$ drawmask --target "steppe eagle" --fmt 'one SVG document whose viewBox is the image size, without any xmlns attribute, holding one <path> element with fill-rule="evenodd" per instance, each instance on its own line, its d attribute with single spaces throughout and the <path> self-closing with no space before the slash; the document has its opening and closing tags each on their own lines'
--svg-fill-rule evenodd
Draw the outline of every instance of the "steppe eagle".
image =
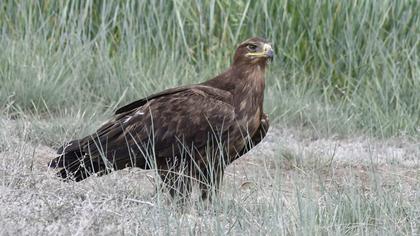
<svg viewBox="0 0 420 236">
<path fill-rule="evenodd" d="M 263 103 L 265 83 L 264 76 L 266 68 L 273 57 L 272 47 L 264 38 L 253 37 L 240 44 L 236 50 L 231 66 L 223 73 L 203 83 L 169 89 L 131 103 L 118 109 L 112 119 L 105 123 L 94 133 L 83 138 L 71 141 L 58 149 L 58 156 L 49 163 L 50 168 L 62 168 L 56 175 L 67 180 L 80 181 L 92 175 L 101 175 L 128 167 L 136 167 L 157 170 L 172 196 L 188 196 L 191 190 L 192 181 L 198 181 L 203 199 L 209 198 L 219 187 L 225 167 L 263 139 L 269 128 L 268 116 L 263 111 Z"/>
</svg>

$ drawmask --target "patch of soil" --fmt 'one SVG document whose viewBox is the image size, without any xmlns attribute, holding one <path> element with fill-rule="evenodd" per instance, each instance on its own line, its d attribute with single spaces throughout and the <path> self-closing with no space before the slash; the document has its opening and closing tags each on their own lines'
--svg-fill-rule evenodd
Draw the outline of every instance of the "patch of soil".
<svg viewBox="0 0 420 236">
<path fill-rule="evenodd" d="M 308 178 L 321 178 L 328 184 L 338 184 L 351 176 L 362 184 L 371 180 L 374 173 L 380 174 L 383 184 L 393 184 L 393 179 L 403 179 L 407 185 L 415 186 L 419 183 L 420 175 L 419 169 L 420 163 L 420 145 L 404 137 L 382 140 L 367 137 L 331 138 L 314 139 L 306 137 L 298 130 L 287 128 L 272 127 L 264 140 L 247 154 L 237 160 L 228 167 L 225 174 L 225 183 L 230 182 L 238 189 L 248 189 L 255 185 L 262 178 L 274 178 L 280 175 L 284 184 L 290 187 L 297 176 Z M 31 163 L 28 168 L 41 172 L 54 171 L 48 170 L 47 165 L 50 160 L 55 157 L 55 150 L 47 146 L 28 143 L 21 140 L 25 135 L 17 132 L 16 121 L 1 119 L 0 137 L 5 141 L 0 148 L 0 157 L 3 161 L 15 159 L 17 151 L 22 155 L 30 156 Z M 149 187 L 150 192 L 155 188 L 151 183 L 150 171 L 144 171 L 136 169 L 129 169 L 111 174 L 117 176 L 134 177 Z"/>
</svg>

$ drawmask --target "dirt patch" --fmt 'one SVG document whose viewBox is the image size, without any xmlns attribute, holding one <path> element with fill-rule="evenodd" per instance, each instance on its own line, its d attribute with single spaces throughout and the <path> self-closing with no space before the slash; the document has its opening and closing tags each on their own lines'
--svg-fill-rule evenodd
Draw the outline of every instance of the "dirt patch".
<svg viewBox="0 0 420 236">
<path fill-rule="evenodd" d="M 315 139 L 306 137 L 296 130 L 275 127 L 270 130 L 265 140 L 246 155 L 237 160 L 227 168 L 226 178 L 234 181 L 237 188 L 242 188 L 246 186 L 252 186 L 258 182 L 258 176 L 275 176 L 280 174 L 285 188 L 291 188 L 297 175 L 312 179 L 320 179 L 327 185 L 339 186 L 349 182 L 362 186 L 367 185 L 376 178 L 382 186 L 404 183 L 408 192 L 415 192 L 420 182 L 420 144 L 406 138 L 395 138 L 384 140 L 380 140 L 368 137 L 330 138 Z"/>
<path fill-rule="evenodd" d="M 360 212 L 372 213 L 392 209 L 392 213 L 386 212 L 371 217 L 376 218 L 393 214 L 389 218 L 397 216 L 400 223 L 408 219 L 412 222 L 418 222 L 413 218 L 407 218 L 407 215 L 417 215 L 419 181 L 418 160 L 419 153 L 415 143 L 396 139 L 384 141 L 360 137 L 343 139 L 311 139 L 292 129 L 272 128 L 265 140 L 246 155 L 233 163 L 226 170 L 220 201 L 208 208 L 199 204 L 197 190 L 193 196 L 191 206 L 181 215 L 175 204 L 170 203 L 164 193 L 156 190 L 159 183 L 153 172 L 134 168 L 117 171 L 99 178 L 92 177 L 80 182 L 64 182 L 55 177 L 54 171 L 47 168 L 47 162 L 55 156 L 55 150 L 30 139 L 31 123 L 25 123 L 18 126 L 14 121 L 1 121 L 0 137 L 0 234 L 58 234 L 146 234 L 162 234 L 176 230 L 185 234 L 193 232 L 222 232 L 242 235 L 245 229 L 249 229 L 248 234 L 260 234 L 263 228 L 267 234 L 275 234 L 284 227 L 293 228 L 300 223 L 299 211 L 308 212 L 308 220 L 317 218 L 311 214 L 323 212 L 326 220 L 338 214 L 356 216 Z M 385 198 L 379 202 L 378 197 Z M 340 215 L 332 220 L 340 219 Z"/>
<path fill-rule="evenodd" d="M 319 174 L 333 178 L 350 174 L 356 174 L 361 180 L 366 179 L 366 174 L 374 171 L 387 175 L 391 179 L 396 176 L 405 178 L 409 181 L 419 181 L 420 151 L 420 145 L 416 142 L 405 137 L 382 140 L 366 137 L 334 138 L 325 138 L 317 139 L 305 136 L 297 130 L 286 128 L 272 127 L 264 141 L 253 149 L 246 155 L 240 158 L 228 167 L 226 173 L 226 180 L 235 179 L 240 188 L 248 185 L 251 179 L 263 175 L 277 175 L 280 169 L 282 175 L 286 176 L 296 172 L 304 175 Z M 16 158 L 15 154 L 31 156 L 31 167 L 39 171 L 49 171 L 47 165 L 50 160 L 55 157 L 55 150 L 47 146 L 24 141 L 25 134 L 30 128 L 29 122 L 18 129 L 16 121 L 4 119 L 0 119 L 0 136 L 3 140 L 0 152 L 0 156 L 3 160 Z M 131 172 L 138 176 L 145 171 L 131 169 L 121 172 L 121 174 Z M 143 175 L 141 179 L 151 183 Z"/>
</svg>

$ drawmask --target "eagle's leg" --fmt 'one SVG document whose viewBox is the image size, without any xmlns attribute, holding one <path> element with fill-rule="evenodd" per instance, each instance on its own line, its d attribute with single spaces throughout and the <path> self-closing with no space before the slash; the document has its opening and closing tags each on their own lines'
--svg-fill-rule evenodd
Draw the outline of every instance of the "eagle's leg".
<svg viewBox="0 0 420 236">
<path fill-rule="evenodd" d="M 201 191 L 201 198 L 203 201 L 206 200 L 212 201 L 219 193 L 219 189 L 221 184 L 223 180 L 224 171 L 224 167 L 220 166 L 212 170 L 206 170 L 202 175 L 200 178 L 200 182 L 199 186 Z"/>
<path fill-rule="evenodd" d="M 252 136 L 252 140 L 254 144 L 254 146 L 261 142 L 261 141 L 266 135 L 269 129 L 270 124 L 269 123 L 269 119 L 268 114 L 264 113 L 262 113 L 260 124 L 260 125 L 257 131 L 253 137 Z"/>
<path fill-rule="evenodd" d="M 236 158 L 232 158 L 235 159 L 236 159 L 248 152 L 251 148 L 255 146 L 262 141 L 262 140 L 266 135 L 269 129 L 269 118 L 267 114 L 265 113 L 264 112 L 261 116 L 261 118 L 260 125 L 255 133 L 251 138 L 251 142 L 247 145 L 237 154 Z"/>
<path fill-rule="evenodd" d="M 169 171 L 161 172 L 160 176 L 170 194 L 172 199 L 177 202 L 182 204 L 186 202 L 189 198 L 191 194 L 192 190 L 191 178 L 188 174 L 188 173 L 181 172 L 177 172 L 172 170 L 167 170 Z"/>
</svg>

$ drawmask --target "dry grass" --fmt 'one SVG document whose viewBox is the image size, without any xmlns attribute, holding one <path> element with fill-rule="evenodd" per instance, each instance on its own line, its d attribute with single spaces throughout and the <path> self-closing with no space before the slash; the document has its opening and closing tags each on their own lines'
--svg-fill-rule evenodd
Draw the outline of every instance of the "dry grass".
<svg viewBox="0 0 420 236">
<path fill-rule="evenodd" d="M 92 177 L 79 183 L 65 183 L 55 178 L 52 171 L 47 170 L 46 163 L 55 154 L 52 149 L 29 140 L 30 122 L 19 128 L 13 121 L 2 120 L 1 138 L 0 167 L 0 233 L 4 235 L 10 234 L 93 235 L 126 234 L 155 235 L 168 234 L 302 234 L 415 234 L 419 233 L 420 213 L 419 150 L 418 144 L 410 141 L 378 140 L 366 138 L 328 139 L 317 139 L 289 129 L 273 128 L 265 141 L 248 155 L 240 159 L 227 168 L 221 198 L 209 205 L 193 199 L 183 213 L 169 202 L 165 194 L 157 190 L 153 171 L 143 171 L 136 169 L 123 170 L 100 178 Z"/>
<path fill-rule="evenodd" d="M 0 120 L 0 235 L 32 235 L 189 234 L 350 235 L 420 235 L 420 187 L 419 160 L 420 108 L 419 19 L 420 1 L 343 1 L 337 0 L 221 1 L 217 0 L 189 1 L 82 1 L 19 1 L 5 0 L 0 2 L 0 117 L 8 117 Z M 119 106 L 166 88 L 201 82 L 219 73 L 229 65 L 235 44 L 253 35 L 263 36 L 272 41 L 277 55 L 267 74 L 264 106 L 272 121 L 288 128 L 274 127 L 265 141 L 255 150 L 229 167 L 224 183 L 221 198 L 209 206 L 193 200 L 183 215 L 168 202 L 165 195 L 155 189 L 157 184 L 153 173 L 134 169 L 121 171 L 99 178 L 91 178 L 79 183 L 65 183 L 54 178 L 54 174 L 46 168 L 47 161 L 54 155 L 52 149 L 67 140 L 89 134 Z"/>
</svg>

